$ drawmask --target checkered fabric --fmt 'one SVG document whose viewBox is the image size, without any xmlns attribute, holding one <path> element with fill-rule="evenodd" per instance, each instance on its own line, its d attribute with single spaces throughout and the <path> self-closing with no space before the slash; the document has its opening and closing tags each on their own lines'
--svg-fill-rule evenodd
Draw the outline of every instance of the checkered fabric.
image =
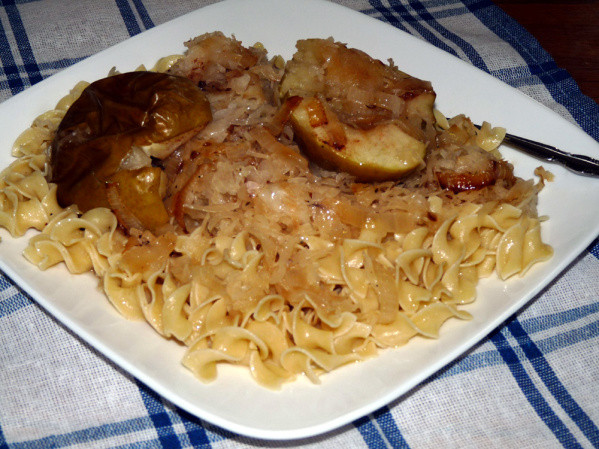
<svg viewBox="0 0 599 449">
<path fill-rule="evenodd" d="M 177 408 L 99 354 L 45 312 L 5 276 L 0 274 L 0 448 L 93 447 L 190 447 L 239 448 L 243 447 L 504 448 L 599 447 L 599 246 L 595 243 L 523 310 L 462 357 L 393 403 L 332 433 L 300 441 L 260 441 L 236 435 L 207 423 Z M 489 0 L 410 0 L 392 1 L 340 0 L 345 5 L 408 32 L 476 66 L 524 92 L 581 127 L 599 141 L 599 105 L 581 93 L 570 75 L 558 66 L 531 35 Z M 73 63 L 152 27 L 208 4 L 203 0 L 0 0 L 0 102 Z"/>
</svg>

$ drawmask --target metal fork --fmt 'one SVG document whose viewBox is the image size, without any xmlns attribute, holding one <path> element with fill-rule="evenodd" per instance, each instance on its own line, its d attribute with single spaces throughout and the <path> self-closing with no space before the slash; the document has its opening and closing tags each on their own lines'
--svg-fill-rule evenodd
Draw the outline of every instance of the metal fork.
<svg viewBox="0 0 599 449">
<path fill-rule="evenodd" d="M 505 134 L 504 142 L 510 144 L 535 157 L 559 164 L 570 170 L 580 174 L 591 176 L 599 176 L 599 160 L 590 157 L 585 155 L 575 154 L 569 153 L 552 146 L 510 134 Z"/>
</svg>

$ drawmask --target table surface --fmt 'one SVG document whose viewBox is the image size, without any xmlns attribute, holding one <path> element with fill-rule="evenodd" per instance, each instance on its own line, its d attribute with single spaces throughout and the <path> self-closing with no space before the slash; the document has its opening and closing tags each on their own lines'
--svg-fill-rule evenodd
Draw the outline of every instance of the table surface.
<svg viewBox="0 0 599 449">
<path fill-rule="evenodd" d="M 552 56 L 558 65 L 567 70 L 578 84 L 582 92 L 599 103 L 599 0 L 544 1 L 496 0 L 496 4 L 528 30 Z"/>
<path fill-rule="evenodd" d="M 60 447 L 87 448 L 139 447 L 144 448 L 196 447 L 225 449 L 280 447 L 310 449 L 345 447 L 392 448 L 588 448 L 599 447 L 599 402 L 596 395 L 599 364 L 599 244 L 597 239 L 561 274 L 531 302 L 463 356 L 403 396 L 364 417 L 322 436 L 284 442 L 259 440 L 240 436 L 190 415 L 114 364 L 51 316 L 9 278 L 0 272 L 0 449 Z M 335 0 L 344 5 L 431 43 L 513 86 L 592 136 L 587 147 L 599 156 L 599 136 L 597 2 L 539 2 L 497 1 L 516 21 L 510 19 L 490 0 Z M 92 0 L 21 0 L 0 2 L 0 103 L 66 67 L 143 31 L 213 2 L 209 0 L 184 0 L 169 2 L 146 0 L 103 2 Z M 599 181 L 590 188 L 579 187 L 580 197 L 595 200 Z M 551 58 L 522 26 L 532 33 L 557 62 Z M 1 141 L 6 152 L 12 142 Z M 578 82 L 586 97 L 563 68 Z"/>
</svg>

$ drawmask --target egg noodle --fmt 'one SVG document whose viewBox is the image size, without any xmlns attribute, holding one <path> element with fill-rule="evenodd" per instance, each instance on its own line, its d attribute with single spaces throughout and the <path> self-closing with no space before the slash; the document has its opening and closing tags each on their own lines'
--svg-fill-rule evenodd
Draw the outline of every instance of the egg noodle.
<svg viewBox="0 0 599 449">
<path fill-rule="evenodd" d="M 187 348 L 182 364 L 203 381 L 215 380 L 219 363 L 245 366 L 259 384 L 274 389 L 302 374 L 318 384 L 320 375 L 352 362 L 375 356 L 380 349 L 402 346 L 414 337 L 437 338 L 444 322 L 451 318 L 466 320 L 472 317 L 459 306 L 475 301 L 478 279 L 495 274 L 502 280 L 526 273 L 533 264 L 551 258 L 552 248 L 542 241 L 535 200 L 543 182 L 517 180 L 513 186 L 458 193 L 393 182 L 357 183 L 348 175 L 311 168 L 291 139 L 275 139 L 262 118 L 252 123 L 250 106 L 219 128 L 219 121 L 249 86 L 247 82 L 224 104 L 214 107 L 214 121 L 199 139 L 213 151 L 207 158 L 211 169 L 202 174 L 208 189 L 194 188 L 194 199 L 186 202 L 185 230 L 174 225 L 170 231 L 155 235 L 145 230 L 123 231 L 111 209 L 96 208 L 83 213 L 74 205 L 64 208 L 56 200 L 56 185 L 47 181 L 48 151 L 63 115 L 88 84 L 81 82 L 51 110 L 36 118 L 13 145 L 14 162 L 0 175 L 0 224 L 17 238 L 32 228 L 40 231 L 30 239 L 23 255 L 43 271 L 62 262 L 72 274 L 94 272 L 111 304 L 127 319 L 144 319 L 162 336 L 183 343 Z M 502 130 L 485 125 L 480 131 L 461 115 L 448 122 L 437 112 L 437 132 L 444 135 L 452 126 L 466 134 L 471 144 L 496 154 Z M 215 137 L 217 128 L 230 130 L 233 122 L 238 124 L 235 138 Z M 162 59 L 153 70 L 167 71 L 180 56 Z M 267 64 L 273 72 L 264 76 L 280 73 L 281 61 L 275 57 Z"/>
</svg>

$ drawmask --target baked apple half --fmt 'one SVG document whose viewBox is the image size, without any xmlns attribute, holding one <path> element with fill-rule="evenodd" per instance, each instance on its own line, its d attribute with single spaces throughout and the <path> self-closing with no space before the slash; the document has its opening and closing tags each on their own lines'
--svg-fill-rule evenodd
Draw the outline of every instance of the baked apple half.
<svg viewBox="0 0 599 449">
<path fill-rule="evenodd" d="M 297 41 L 297 51 L 286 66 L 279 93 L 291 109 L 290 121 L 301 147 L 312 160 L 328 169 L 345 171 L 364 181 L 378 181 L 398 178 L 423 165 L 427 146 L 435 137 L 433 106 L 435 94 L 430 83 L 413 77 L 397 69 L 392 63 L 386 64 L 369 56 L 365 53 L 329 39 L 309 39 Z"/>
<path fill-rule="evenodd" d="M 155 231 L 169 220 L 162 199 L 164 180 L 162 170 L 152 162 L 164 158 L 202 129 L 212 118 L 210 105 L 201 89 L 187 78 L 159 73 L 141 71 L 119 74 L 99 80 L 89 85 L 67 111 L 59 126 L 51 148 L 48 179 L 58 185 L 57 198 L 63 208 L 75 203 L 82 212 L 98 207 L 112 208 L 123 227 Z"/>
</svg>

